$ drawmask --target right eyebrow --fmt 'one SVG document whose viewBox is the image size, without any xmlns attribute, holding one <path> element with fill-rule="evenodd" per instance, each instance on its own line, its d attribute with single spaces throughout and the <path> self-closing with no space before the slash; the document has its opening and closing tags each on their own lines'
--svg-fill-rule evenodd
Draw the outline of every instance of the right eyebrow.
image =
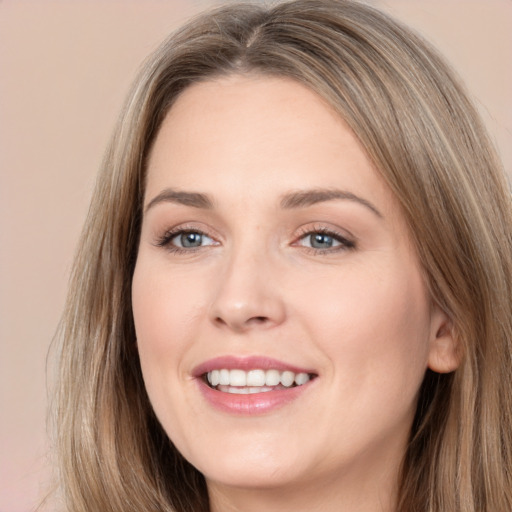
<svg viewBox="0 0 512 512">
<path fill-rule="evenodd" d="M 203 209 L 213 209 L 213 202 L 210 197 L 202 193 L 194 192 L 181 191 L 169 188 L 167 188 L 154 197 L 148 204 L 145 209 L 145 213 L 151 208 L 158 204 L 168 202 Z"/>
</svg>

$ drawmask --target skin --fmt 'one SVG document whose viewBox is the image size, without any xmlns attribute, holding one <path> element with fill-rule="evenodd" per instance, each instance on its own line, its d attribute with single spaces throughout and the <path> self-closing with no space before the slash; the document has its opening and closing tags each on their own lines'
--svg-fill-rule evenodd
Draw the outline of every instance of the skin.
<svg viewBox="0 0 512 512">
<path fill-rule="evenodd" d="M 392 511 L 395 504 L 397 477 L 425 370 L 450 371 L 457 365 L 448 318 L 430 300 L 418 260 L 397 202 L 348 127 L 316 94 L 292 80 L 246 75 L 218 79 L 191 86 L 181 94 L 163 122 L 150 155 L 141 238 L 132 286 L 134 316 L 141 364 L 148 394 L 161 424 L 182 454 L 206 476 L 212 511 Z M 194 367 L 211 358 L 227 355 L 262 355 L 315 371 L 318 376 L 296 400 L 262 415 L 239 416 L 217 410 L 204 399 L 192 374 Z M 334 199 L 294 208 L 282 208 L 283 194 L 312 189 L 339 189 L 357 197 Z M 206 194 L 212 199 L 212 209 L 154 199 L 168 189 Z M 176 251 L 180 229 L 205 233 L 198 248 Z M 311 248 L 311 234 L 323 229 L 334 233 L 333 248 Z"/>
</svg>

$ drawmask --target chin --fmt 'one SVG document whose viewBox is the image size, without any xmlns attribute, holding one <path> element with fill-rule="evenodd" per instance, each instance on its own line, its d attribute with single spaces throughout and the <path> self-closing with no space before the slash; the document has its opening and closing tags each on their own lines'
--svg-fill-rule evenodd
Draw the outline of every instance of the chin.
<svg viewBox="0 0 512 512">
<path fill-rule="evenodd" d="M 266 436 L 260 436 L 260 439 L 253 439 L 252 443 L 244 439 L 232 439 L 221 442 L 210 443 L 203 451 L 190 454 L 186 457 L 205 477 L 207 481 L 213 481 L 226 486 L 257 489 L 264 488 L 282 487 L 294 481 L 301 480 L 303 474 L 307 473 L 304 462 L 300 460 L 301 451 L 294 446 L 287 445 L 281 436 L 276 437 L 274 432 L 271 436 L 275 438 L 271 440 Z"/>
<path fill-rule="evenodd" d="M 225 460 L 218 464 L 209 465 L 200 470 L 208 482 L 214 482 L 224 486 L 245 489 L 261 490 L 266 489 L 279 488 L 284 489 L 289 485 L 302 480 L 300 471 L 283 461 L 274 460 L 256 461 L 244 459 L 240 455 L 235 457 L 239 460 Z"/>
</svg>

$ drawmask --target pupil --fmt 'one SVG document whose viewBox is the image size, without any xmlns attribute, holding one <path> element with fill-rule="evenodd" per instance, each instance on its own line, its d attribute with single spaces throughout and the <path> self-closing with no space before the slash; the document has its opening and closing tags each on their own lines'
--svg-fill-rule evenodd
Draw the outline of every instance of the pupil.
<svg viewBox="0 0 512 512">
<path fill-rule="evenodd" d="M 202 240 L 202 236 L 198 233 L 185 233 L 181 235 L 181 242 L 183 247 L 197 247 L 201 245 Z"/>
<path fill-rule="evenodd" d="M 331 236 L 323 234 L 314 234 L 316 235 L 311 235 L 311 246 L 314 248 L 328 248 L 332 247 L 333 242 L 333 238 Z"/>
</svg>

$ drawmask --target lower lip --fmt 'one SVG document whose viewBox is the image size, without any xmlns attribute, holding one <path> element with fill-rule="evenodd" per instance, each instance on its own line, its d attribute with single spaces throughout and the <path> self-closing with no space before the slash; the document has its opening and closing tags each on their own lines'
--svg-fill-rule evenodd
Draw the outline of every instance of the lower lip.
<svg viewBox="0 0 512 512">
<path fill-rule="evenodd" d="M 221 411 L 233 414 L 248 415 L 255 415 L 267 413 L 282 407 L 298 399 L 310 386 L 312 381 L 300 386 L 259 393 L 243 394 L 238 394 L 223 392 L 213 389 L 206 384 L 200 377 L 197 381 L 201 392 L 210 405 Z"/>
</svg>

